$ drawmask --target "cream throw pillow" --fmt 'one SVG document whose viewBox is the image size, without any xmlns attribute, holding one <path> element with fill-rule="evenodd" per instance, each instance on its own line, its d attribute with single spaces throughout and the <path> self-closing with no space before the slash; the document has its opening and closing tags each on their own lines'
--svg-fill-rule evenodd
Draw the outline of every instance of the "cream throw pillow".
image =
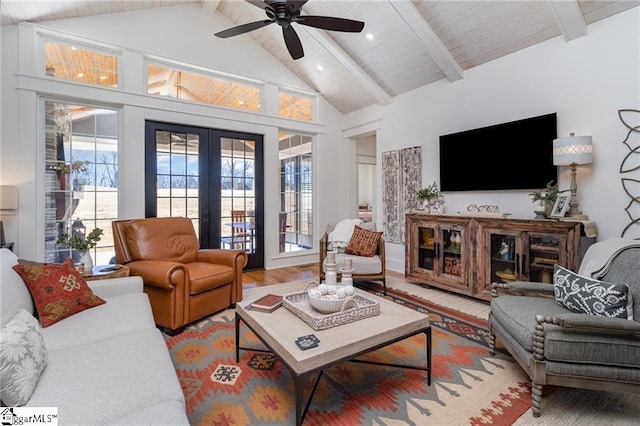
<svg viewBox="0 0 640 426">
<path fill-rule="evenodd" d="M 0 331 L 0 398 L 6 406 L 22 406 L 28 401 L 46 364 L 47 354 L 40 328 L 38 321 L 28 312 L 22 308 Z"/>
</svg>

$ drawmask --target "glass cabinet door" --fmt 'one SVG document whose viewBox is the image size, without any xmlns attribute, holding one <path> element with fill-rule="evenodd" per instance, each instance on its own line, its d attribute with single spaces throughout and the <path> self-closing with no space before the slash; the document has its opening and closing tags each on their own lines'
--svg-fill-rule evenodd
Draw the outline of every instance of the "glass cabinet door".
<svg viewBox="0 0 640 426">
<path fill-rule="evenodd" d="M 454 226 L 446 226 L 441 229 L 441 245 L 442 249 L 441 258 L 441 273 L 457 281 L 463 281 L 464 273 L 464 266 L 462 253 L 464 253 L 463 241 L 464 241 L 462 228 Z"/>
<path fill-rule="evenodd" d="M 436 240 L 436 227 L 426 226 L 422 225 L 418 227 L 418 256 L 417 261 L 418 263 L 417 267 L 426 271 L 435 272 L 435 266 L 437 262 Z"/>
<path fill-rule="evenodd" d="M 523 278 L 520 275 L 520 255 L 522 242 L 521 233 L 516 232 L 512 233 L 504 231 L 497 232 L 493 231 L 489 233 L 489 258 L 488 256 L 489 266 L 488 283 L 495 282 L 511 282 Z"/>
<path fill-rule="evenodd" d="M 555 263 L 566 267 L 567 263 L 566 254 L 566 235 L 537 233 L 529 233 L 528 244 L 528 256 L 524 259 L 525 271 L 529 280 L 535 282 L 552 283 L 553 272 Z"/>
</svg>

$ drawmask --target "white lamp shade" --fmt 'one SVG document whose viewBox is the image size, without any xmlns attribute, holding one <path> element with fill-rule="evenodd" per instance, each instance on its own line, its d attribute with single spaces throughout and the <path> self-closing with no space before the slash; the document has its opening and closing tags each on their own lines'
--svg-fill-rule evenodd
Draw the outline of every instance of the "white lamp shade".
<svg viewBox="0 0 640 426">
<path fill-rule="evenodd" d="M 553 159 L 554 165 L 587 164 L 593 163 L 593 153 L 592 136 L 570 136 L 572 137 L 558 138 L 553 141 Z"/>
<path fill-rule="evenodd" d="M 15 214 L 18 208 L 18 192 L 16 186 L 0 185 L 0 214 Z"/>
</svg>

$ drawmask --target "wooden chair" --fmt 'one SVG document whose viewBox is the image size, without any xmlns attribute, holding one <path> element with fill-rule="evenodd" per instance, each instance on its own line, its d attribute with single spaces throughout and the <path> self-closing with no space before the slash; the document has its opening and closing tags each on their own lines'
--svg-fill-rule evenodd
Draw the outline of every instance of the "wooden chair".
<svg viewBox="0 0 640 426">
<path fill-rule="evenodd" d="M 246 225 L 247 221 L 246 216 L 246 212 L 243 210 L 231 210 L 232 223 L 235 225 L 232 225 L 232 232 L 233 248 L 237 249 L 246 250 L 246 246 L 248 238 L 248 234 Z"/>
</svg>

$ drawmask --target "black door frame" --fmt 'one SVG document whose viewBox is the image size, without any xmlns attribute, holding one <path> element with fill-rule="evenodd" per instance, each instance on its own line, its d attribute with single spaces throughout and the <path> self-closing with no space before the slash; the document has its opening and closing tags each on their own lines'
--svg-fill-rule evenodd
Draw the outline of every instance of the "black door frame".
<svg viewBox="0 0 640 426">
<path fill-rule="evenodd" d="M 263 135 L 209 128 L 191 126 L 173 123 L 151 121 L 147 120 L 145 124 L 145 217 L 157 217 L 157 178 L 156 131 L 165 131 L 198 134 L 200 139 L 198 156 L 199 166 L 199 212 L 200 242 L 201 248 L 221 248 L 220 220 L 221 168 L 220 143 L 222 138 L 244 139 L 255 141 L 254 188 L 255 207 L 254 253 L 248 253 L 248 262 L 244 270 L 259 269 L 264 268 L 264 218 Z"/>
</svg>

